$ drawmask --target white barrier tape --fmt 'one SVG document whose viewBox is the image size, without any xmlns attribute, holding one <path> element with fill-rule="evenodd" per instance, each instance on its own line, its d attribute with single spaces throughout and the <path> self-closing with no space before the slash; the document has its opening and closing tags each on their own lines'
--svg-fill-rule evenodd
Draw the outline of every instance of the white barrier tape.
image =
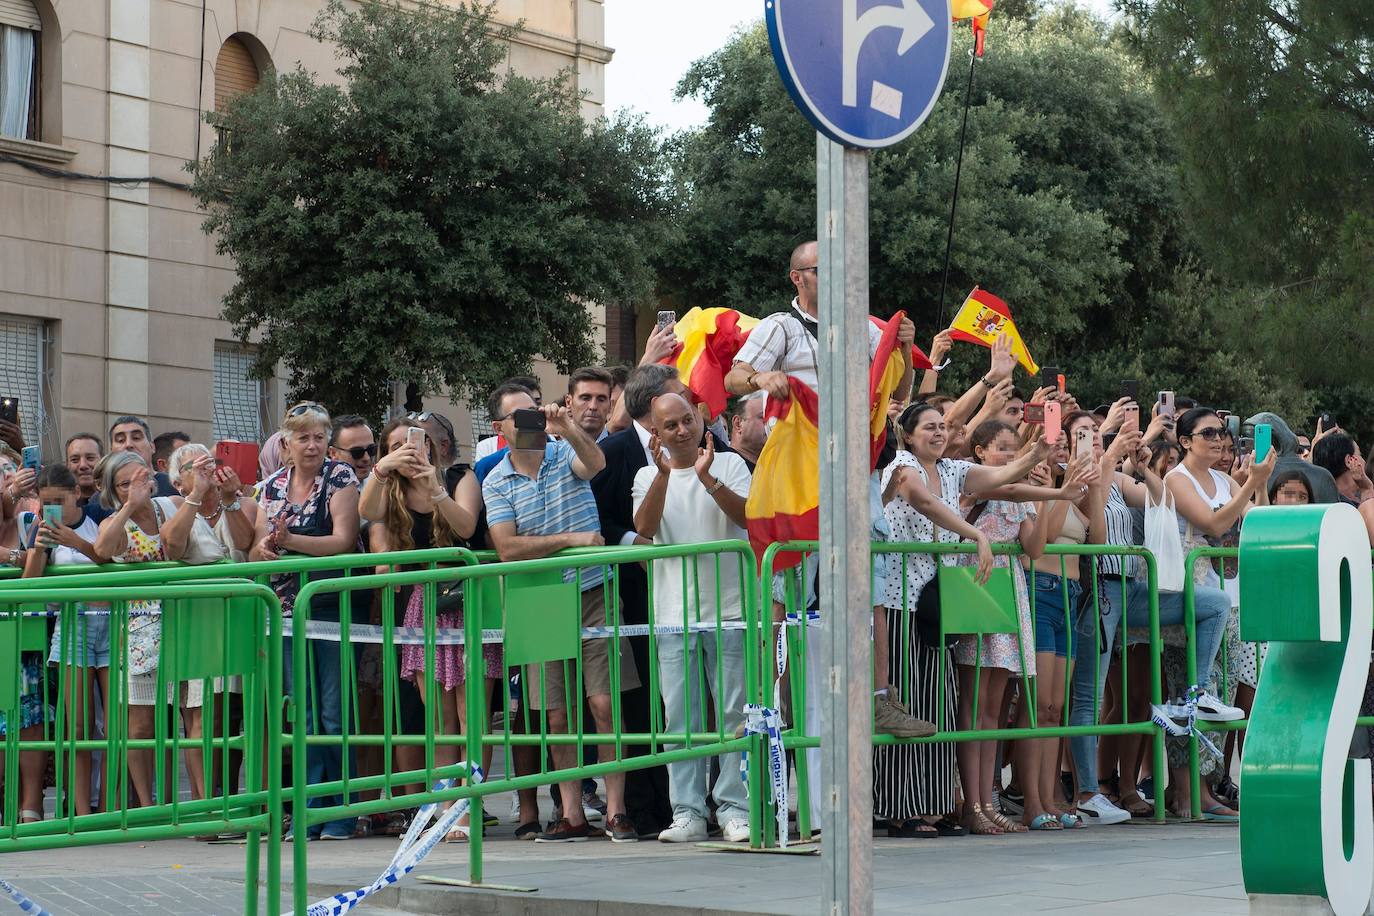
<svg viewBox="0 0 1374 916">
<path fill-rule="evenodd" d="M 1183 704 L 1152 705 L 1152 721 L 1169 735 L 1175 737 L 1183 737 L 1196 736 L 1201 746 L 1217 759 L 1222 759 L 1222 753 L 1203 731 L 1197 728 L 1197 702 L 1203 692 L 1197 685 L 1192 685 L 1185 696 Z M 1182 719 L 1186 721 L 1186 725 L 1179 725 L 1175 720 Z"/>
<path fill-rule="evenodd" d="M 755 704 L 745 704 L 744 709 L 746 733 L 763 735 L 767 738 L 768 758 L 768 769 L 776 813 L 778 840 L 781 848 L 786 848 L 788 839 L 788 794 L 786 761 L 781 736 L 781 718 L 778 710 Z M 741 776 L 748 787 L 748 756 L 746 752 L 741 755 Z"/>
<path fill-rule="evenodd" d="M 748 626 L 742 621 L 723 621 L 718 623 L 696 623 L 688 625 L 650 625 L 644 624 L 624 625 L 618 628 L 606 627 L 587 627 L 581 629 L 581 639 L 606 639 L 618 636 L 624 637 L 681 635 L 685 632 L 697 634 L 709 634 L 718 631 L 744 631 Z M 312 620 L 305 623 L 306 639 L 337 642 L 342 640 L 342 625 L 336 622 Z M 383 644 L 383 630 L 380 625 L 351 624 L 349 640 L 354 644 Z M 425 630 L 419 627 L 392 627 L 392 643 L 399 645 L 425 645 Z M 465 631 L 457 628 L 438 628 L 435 632 L 435 645 L 464 645 L 466 641 Z M 504 640 L 504 631 L 500 629 L 482 629 L 481 638 L 482 644 L 501 644 Z M 293 634 L 294 618 L 283 618 L 283 635 L 289 636 Z M 808 626 L 819 626 L 819 617 L 808 620 Z M 799 622 L 794 618 L 787 620 L 787 626 L 800 626 Z"/>
<path fill-rule="evenodd" d="M 413 820 L 390 863 L 380 876 L 369 886 L 338 894 L 312 904 L 307 911 L 308 916 L 339 916 L 348 912 L 369 895 L 396 883 L 408 874 L 424 859 L 437 843 L 449 833 L 458 820 L 470 807 L 468 799 L 461 799 L 444 812 L 429 830 L 424 829 L 434 816 L 440 803 L 432 802 L 422 807 Z M 472 783 L 480 783 L 483 778 L 481 767 L 473 766 L 471 779 Z M 434 790 L 439 791 L 450 788 L 456 780 L 444 779 L 435 785 Z"/>
<path fill-rule="evenodd" d="M 33 914 L 37 916 L 52 916 L 42 906 L 17 889 L 7 881 L 0 879 L 0 888 L 23 912 Z"/>
</svg>

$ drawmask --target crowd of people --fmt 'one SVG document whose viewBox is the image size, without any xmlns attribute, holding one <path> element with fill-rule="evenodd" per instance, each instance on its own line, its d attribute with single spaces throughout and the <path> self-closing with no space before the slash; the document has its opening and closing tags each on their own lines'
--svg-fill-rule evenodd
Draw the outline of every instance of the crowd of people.
<svg viewBox="0 0 1374 916">
<path fill-rule="evenodd" d="M 489 395 L 491 430 L 463 464 L 452 422 L 434 411 L 394 417 L 380 429 L 307 400 L 291 407 L 259 455 L 258 481 L 244 480 L 208 446 L 123 415 L 106 432 L 71 435 L 61 462 L 21 467 L 19 428 L 0 420 L 0 546 L 25 577 L 44 576 L 49 566 L 173 560 L 196 564 L 465 547 L 493 549 L 501 561 L 538 560 L 575 547 L 696 544 L 746 538 L 745 506 L 768 435 L 764 400 L 790 396 L 790 378 L 819 389 L 816 243 L 794 250 L 787 273 L 797 296 L 750 332 L 724 382 L 732 398 L 724 415 L 709 417 L 672 366 L 673 325 L 656 327 L 638 367 L 581 367 L 560 397 L 546 403 L 536 378 L 510 378 Z M 1271 427 L 1274 447 L 1257 461 L 1247 425 L 1183 395 L 1082 406 L 1060 375 L 1026 395 L 1014 382 L 1016 362 L 1005 337 L 987 351 L 988 369 L 967 392 L 942 392 L 940 368 L 915 376 L 914 325 L 904 319 L 897 336 L 905 374 L 889 406 L 888 441 L 870 478 L 870 511 L 875 542 L 974 543 L 975 554 L 873 554 L 874 731 L 905 739 L 958 730 L 1149 720 L 1149 591 L 1139 558 L 1110 549 L 1141 546 L 1148 511 L 1172 511 L 1183 547 L 1234 544 L 1243 516 L 1254 506 L 1344 501 L 1358 507 L 1374 537 L 1374 486 L 1354 440 L 1328 422 L 1307 438 L 1268 413 L 1250 419 Z M 462 645 L 403 643 L 389 665 L 376 644 L 356 648 L 357 705 L 345 696 L 339 645 L 310 653 L 311 727 L 324 734 L 381 729 L 383 698 L 394 696 L 397 734 L 467 731 L 466 677 L 482 677 L 487 702 L 513 731 L 532 709 L 547 732 L 740 733 L 745 696 L 744 587 L 750 571 L 710 555 L 569 568 L 562 574 L 583 626 L 722 624 L 659 640 L 584 634 L 575 672 L 559 660 L 509 669 L 497 644 L 483 646 L 480 672 L 469 672 Z M 1150 815 L 1155 792 L 1179 815 L 1190 810 L 1186 742 L 1168 738 L 1168 773 L 1152 772 L 1148 736 L 886 744 L 873 749 L 875 829 L 908 839 L 1074 829 Z M 130 602 L 126 637 L 112 641 L 107 605 L 79 606 L 75 633 L 54 622 L 49 652 L 23 655 L 22 739 L 49 736 L 54 716 L 40 682 L 60 683 L 69 738 L 99 733 L 98 711 L 122 695 L 130 738 L 153 737 L 158 710 L 178 709 L 185 736 L 199 738 L 218 702 L 243 712 L 237 679 L 175 682 L 157 696 L 161 627 L 156 601 Z M 748 806 L 737 754 L 606 775 L 604 802 L 594 781 L 568 781 L 552 788 L 555 817 L 543 824 L 533 788 L 517 793 L 515 838 L 566 843 L 601 834 L 616 842 L 749 838 Z M 1240 642 L 1235 565 L 1202 563 L 1194 567 L 1196 639 L 1185 639 L 1182 591 L 1159 591 L 1167 696 L 1184 702 L 1190 651 L 1199 688 L 1188 701 L 1201 720 L 1241 719 L 1254 696 L 1263 648 Z M 978 580 L 1009 579 L 1018 631 L 947 637 L 940 624 L 941 565 L 974 565 Z M 403 587 L 394 596 L 396 626 L 462 628 L 462 592 Z M 381 748 L 311 746 L 306 775 L 312 784 L 382 771 Z M 1243 740 L 1238 734 L 1221 759 L 1204 758 L 1201 806 L 1207 820 L 1236 821 L 1239 796 L 1229 777 Z M 84 752 L 66 778 L 70 808 L 80 815 L 113 803 Z M 313 825 L 305 839 L 342 840 L 374 832 L 403 833 L 407 812 Z M 763 588 L 781 627 L 788 595 L 823 615 L 807 563 Z M 20 819 L 41 820 L 49 754 L 21 753 Z M 544 762 L 532 744 L 514 746 L 516 776 L 578 765 L 578 746 L 556 742 Z M 153 751 L 129 751 L 130 803 L 155 803 Z M 302 578 L 293 572 L 271 577 L 285 614 L 292 614 Z M 126 689 L 110 694 L 111 645 L 127 644 Z M 319 594 L 308 611 L 313 621 L 339 622 L 340 595 Z M 423 769 L 424 747 L 397 745 L 395 771 Z M 352 617 L 380 624 L 382 600 L 355 596 Z M 798 727 L 818 731 L 818 702 L 785 711 Z M 186 756 L 193 796 L 208 793 L 198 749 Z M 806 696 L 819 696 L 815 661 L 783 679 L 787 694 L 805 669 Z M 587 746 L 586 763 L 636 752 L 609 742 Z M 933 365 L 947 364 L 953 339 L 942 331 L 929 348 Z M 1102 545 L 1100 556 L 1047 553 L 1047 545 Z M 1048 439 L 1043 415 L 1052 403 L 1062 419 L 1060 434 Z M 457 763 L 456 746 L 437 745 L 435 764 Z M 992 544 L 1018 545 L 1020 556 L 993 555 Z M 808 751 L 813 787 L 821 758 Z M 449 839 L 470 835 L 463 819 Z M 377 571 L 419 567 L 382 562 Z"/>
</svg>

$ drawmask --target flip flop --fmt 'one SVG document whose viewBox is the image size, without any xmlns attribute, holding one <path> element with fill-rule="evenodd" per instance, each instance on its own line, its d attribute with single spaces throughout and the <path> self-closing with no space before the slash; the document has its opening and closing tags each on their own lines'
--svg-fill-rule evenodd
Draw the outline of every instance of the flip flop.
<svg viewBox="0 0 1374 916">
<path fill-rule="evenodd" d="M 1063 829 L 1086 829 L 1086 824 L 1083 823 L 1081 816 L 1075 813 L 1066 812 L 1059 815 L 1059 819 Z"/>
<path fill-rule="evenodd" d="M 1035 817 L 1028 826 L 1029 831 L 1047 831 L 1060 830 L 1064 829 L 1060 820 L 1056 815 L 1050 814 L 1043 814 Z"/>
<path fill-rule="evenodd" d="M 1206 821 L 1220 823 L 1239 823 L 1239 816 L 1234 814 L 1223 814 L 1215 813 L 1221 810 L 1226 810 L 1226 805 L 1218 804 L 1206 809 L 1202 813 L 1202 819 Z"/>
</svg>

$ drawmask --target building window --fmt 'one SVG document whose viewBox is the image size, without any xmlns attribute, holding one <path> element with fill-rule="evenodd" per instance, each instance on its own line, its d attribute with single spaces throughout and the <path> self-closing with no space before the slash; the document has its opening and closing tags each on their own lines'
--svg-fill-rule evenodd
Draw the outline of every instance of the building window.
<svg viewBox="0 0 1374 916">
<path fill-rule="evenodd" d="M 260 72 L 252 54 L 243 40 L 235 36 L 226 40 L 219 51 L 215 66 L 215 86 L 214 109 L 221 112 L 230 100 L 236 96 L 253 90 L 259 82 Z"/>
<path fill-rule="evenodd" d="M 264 442 L 264 409 L 267 398 L 267 384 L 250 376 L 254 355 L 250 349 L 235 343 L 217 342 L 214 351 L 213 380 L 213 436 L 217 441 L 227 439 L 254 442 Z"/>
<path fill-rule="evenodd" d="M 32 0 L 0 0 L 0 136 L 37 141 L 40 136 L 40 18 Z"/>
<path fill-rule="evenodd" d="M 20 424 L 26 444 L 42 445 L 48 437 L 49 415 L 48 406 L 51 402 L 51 381 L 47 363 L 47 334 L 43 322 L 12 316 L 0 316 L 0 396 L 17 398 L 19 402 Z"/>
</svg>

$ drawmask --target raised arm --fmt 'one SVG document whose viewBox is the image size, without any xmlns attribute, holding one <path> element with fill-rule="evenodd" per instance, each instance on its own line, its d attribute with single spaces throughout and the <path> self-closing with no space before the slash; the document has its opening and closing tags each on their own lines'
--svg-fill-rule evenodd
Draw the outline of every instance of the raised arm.
<svg viewBox="0 0 1374 916">
<path fill-rule="evenodd" d="M 572 420 L 565 406 L 557 404 L 550 404 L 543 407 L 549 432 L 562 437 L 573 449 L 576 457 L 572 463 L 573 473 L 582 480 L 590 480 L 604 469 L 606 463 L 604 451 Z"/>
<path fill-rule="evenodd" d="M 1256 492 L 1266 487 L 1276 460 L 1276 450 L 1271 450 L 1264 462 L 1254 466 L 1247 458 L 1247 466 L 1250 472 L 1246 482 L 1240 486 L 1225 505 L 1214 511 L 1205 503 L 1193 485 L 1182 475 L 1173 475 L 1164 482 L 1175 500 L 1177 510 L 1196 530 L 1213 537 L 1219 537 L 1226 533 L 1247 511 Z"/>
</svg>

